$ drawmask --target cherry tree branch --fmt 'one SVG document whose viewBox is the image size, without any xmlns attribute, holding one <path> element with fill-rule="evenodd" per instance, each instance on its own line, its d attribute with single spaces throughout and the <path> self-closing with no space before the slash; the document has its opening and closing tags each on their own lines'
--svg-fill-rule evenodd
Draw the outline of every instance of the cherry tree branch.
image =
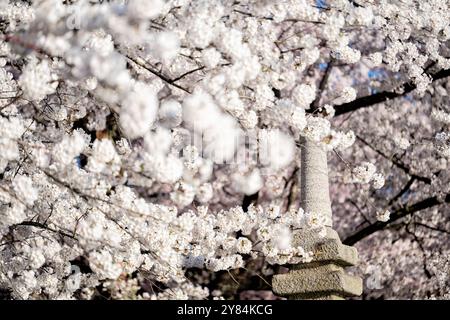
<svg viewBox="0 0 450 320">
<path fill-rule="evenodd" d="M 427 177 L 420 176 L 411 172 L 411 169 L 404 164 L 400 161 L 394 156 L 390 157 L 380 150 L 376 148 L 371 144 L 363 138 L 358 135 L 357 134 L 356 138 L 371 149 L 384 158 L 390 161 L 397 167 L 405 172 L 409 176 L 414 178 L 419 181 L 423 182 L 426 184 L 431 184 L 431 179 Z"/>
<path fill-rule="evenodd" d="M 426 276 L 429 280 L 432 276 L 431 273 L 428 269 L 427 264 L 427 258 L 426 251 L 422 243 L 421 239 L 417 236 L 415 232 L 409 229 L 409 224 L 408 224 L 405 229 L 406 229 L 406 232 L 411 235 L 416 243 L 417 243 L 422 254 L 423 260 L 423 269 Z"/>
<path fill-rule="evenodd" d="M 186 72 L 179 76 L 173 79 L 172 78 L 172 83 L 174 83 L 182 79 L 188 75 L 204 69 L 205 67 L 203 66 L 201 66 L 199 67 Z"/>
<path fill-rule="evenodd" d="M 372 106 L 389 100 L 404 96 L 409 93 L 416 89 L 416 85 L 411 81 L 405 83 L 400 86 L 400 90 L 393 90 L 380 92 L 375 94 L 362 97 L 350 102 L 335 106 L 335 116 L 338 116 L 364 108 Z M 431 75 L 432 81 L 433 82 L 450 76 L 450 69 L 443 69 Z"/>
<path fill-rule="evenodd" d="M 389 220 L 386 222 L 377 221 L 377 222 L 366 227 L 360 230 L 344 239 L 343 243 L 347 245 L 352 245 L 377 232 L 384 229 L 385 227 L 402 218 L 422 210 L 446 203 L 450 203 L 450 194 L 447 194 L 443 200 L 441 200 L 436 196 L 427 198 L 412 205 L 405 207 L 399 209 L 392 213 Z"/>
<path fill-rule="evenodd" d="M 333 66 L 333 62 L 331 60 L 327 65 L 323 76 L 320 82 L 318 90 L 318 94 L 313 102 L 311 103 L 310 108 L 312 112 L 317 109 L 318 109 L 321 98 L 324 90 L 327 84 Z"/>
<path fill-rule="evenodd" d="M 127 60 L 128 59 L 140 67 L 150 72 L 161 79 L 162 80 L 170 85 L 175 87 L 188 93 L 192 93 L 189 90 L 175 83 L 175 81 L 182 79 L 179 77 L 175 80 L 170 78 L 158 71 L 147 65 L 147 63 L 140 58 L 136 58 L 129 55 L 126 55 Z M 200 69 L 196 69 L 193 71 L 197 71 Z"/>
<path fill-rule="evenodd" d="M 420 226 L 433 231 L 444 233 L 450 235 L 450 231 L 443 229 L 442 229 L 438 227 L 431 226 L 423 223 L 418 222 L 414 222 L 415 225 Z"/>
<path fill-rule="evenodd" d="M 389 201 L 389 205 L 391 205 L 393 204 L 405 194 L 409 191 L 412 185 L 416 179 L 415 177 L 411 177 L 401 190 Z"/>
<path fill-rule="evenodd" d="M 78 239 L 73 235 L 61 230 L 57 230 L 50 227 L 48 225 L 33 221 L 24 221 L 22 222 L 11 226 L 11 228 L 15 228 L 21 226 L 30 226 L 46 230 L 56 233 L 60 234 L 62 236 L 67 237 L 76 240 Z"/>
</svg>

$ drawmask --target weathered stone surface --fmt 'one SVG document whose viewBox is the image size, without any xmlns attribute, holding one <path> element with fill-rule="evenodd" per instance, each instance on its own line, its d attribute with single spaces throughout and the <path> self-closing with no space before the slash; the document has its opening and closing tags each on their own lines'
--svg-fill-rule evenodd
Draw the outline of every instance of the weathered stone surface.
<svg viewBox="0 0 450 320">
<path fill-rule="evenodd" d="M 317 230 L 305 229 L 307 230 L 299 230 L 295 232 L 293 240 L 293 244 L 296 245 L 301 246 L 306 249 L 311 249 L 319 242 L 321 242 L 327 239 L 334 239 L 340 242 L 340 239 L 336 231 L 330 227 L 326 227 L 326 233 L 324 237 L 320 237 Z"/>
<path fill-rule="evenodd" d="M 306 264 L 301 264 L 294 266 L 294 269 L 301 269 L 310 267 L 318 265 L 322 265 L 327 263 L 331 263 L 342 266 L 352 266 L 357 265 L 358 261 L 358 256 L 356 248 L 344 245 L 337 241 L 333 239 L 325 239 L 324 241 L 317 244 L 313 250 L 315 257 L 313 262 Z"/>
<path fill-rule="evenodd" d="M 301 195 L 300 207 L 307 212 L 320 213 L 325 219 L 325 225 L 332 227 L 332 212 L 329 191 L 329 183 L 327 159 L 327 153 L 323 146 L 306 138 L 301 136 L 300 138 L 301 150 L 301 155 L 300 178 L 301 186 L 300 191 Z"/>
<path fill-rule="evenodd" d="M 299 230 L 294 234 L 293 245 L 301 247 L 307 251 L 313 251 L 313 262 L 296 265 L 287 274 L 275 275 L 272 281 L 274 293 L 292 299 L 338 299 L 350 296 L 357 296 L 362 294 L 362 279 L 345 273 L 344 267 L 358 264 L 358 258 L 356 249 L 342 244 L 336 231 L 332 230 L 332 211 L 330 199 L 326 150 L 319 145 L 301 136 L 300 196 L 300 207 L 307 212 L 317 214 L 324 218 L 323 222 L 326 227 L 325 237 L 319 230 Z"/>
<path fill-rule="evenodd" d="M 310 251 L 314 252 L 314 261 L 310 264 L 300 264 L 294 267 L 294 269 L 298 269 L 316 265 L 322 265 L 325 263 L 332 263 L 343 266 L 352 266 L 358 264 L 358 257 L 357 250 L 353 247 L 347 246 L 342 244 L 337 233 L 332 228 L 327 228 L 327 233 L 325 237 L 318 237 L 317 232 L 311 231 L 306 232 L 304 231 L 298 232 L 294 237 L 294 245 L 303 247 L 306 251 Z"/>
<path fill-rule="evenodd" d="M 314 252 L 314 260 L 309 263 L 299 264 L 294 266 L 289 273 L 280 275 L 275 275 L 272 281 L 273 289 L 276 294 L 287 297 L 291 299 L 330 299 L 334 300 L 352 296 L 357 296 L 362 294 L 362 279 L 345 273 L 344 267 L 356 265 L 358 262 L 358 256 L 356 248 L 348 246 L 342 244 L 336 231 L 328 227 L 325 237 L 320 237 L 314 230 L 300 231 L 294 236 L 294 245 L 302 246 L 305 250 Z"/>
<path fill-rule="evenodd" d="M 287 298 L 290 300 L 344 300 L 346 299 L 342 297 L 337 295 L 330 295 L 318 294 L 314 295 L 314 294 L 309 295 L 311 296 L 305 297 L 303 296 L 305 295 L 292 295 Z"/>
<path fill-rule="evenodd" d="M 362 279 L 346 274 L 342 267 L 332 264 L 325 265 L 293 270 L 288 273 L 274 276 L 272 282 L 274 292 L 281 296 L 290 296 L 291 298 L 306 299 L 313 299 L 337 296 L 345 297 L 348 296 L 357 296 L 362 294 Z"/>
</svg>

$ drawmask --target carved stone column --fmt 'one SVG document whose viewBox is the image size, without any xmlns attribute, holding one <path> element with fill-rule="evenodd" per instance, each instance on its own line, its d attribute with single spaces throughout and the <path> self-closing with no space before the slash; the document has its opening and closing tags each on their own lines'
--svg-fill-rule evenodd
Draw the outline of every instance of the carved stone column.
<svg viewBox="0 0 450 320">
<path fill-rule="evenodd" d="M 346 274 L 344 267 L 356 265 L 358 261 L 357 249 L 342 244 L 337 233 L 332 228 L 332 215 L 329 191 L 327 156 L 326 151 L 314 143 L 302 138 L 301 145 L 301 170 L 300 174 L 301 194 L 301 207 L 307 212 L 311 212 L 323 215 L 326 219 L 327 232 L 325 237 L 319 237 L 315 231 L 301 231 L 294 235 L 294 244 L 302 246 L 305 250 L 314 252 L 314 260 L 309 263 L 296 265 L 287 273 L 274 276 L 272 282 L 274 293 L 292 299 L 341 299 L 352 296 L 358 296 L 362 294 L 362 279 Z"/>
</svg>

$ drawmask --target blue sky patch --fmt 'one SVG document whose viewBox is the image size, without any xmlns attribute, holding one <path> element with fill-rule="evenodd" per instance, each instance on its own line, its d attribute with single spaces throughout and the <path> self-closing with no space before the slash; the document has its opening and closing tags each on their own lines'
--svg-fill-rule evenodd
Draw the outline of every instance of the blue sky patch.
<svg viewBox="0 0 450 320">
<path fill-rule="evenodd" d="M 325 0 L 316 0 L 316 5 L 317 7 L 321 7 L 323 8 L 327 7 L 327 4 Z"/>
</svg>

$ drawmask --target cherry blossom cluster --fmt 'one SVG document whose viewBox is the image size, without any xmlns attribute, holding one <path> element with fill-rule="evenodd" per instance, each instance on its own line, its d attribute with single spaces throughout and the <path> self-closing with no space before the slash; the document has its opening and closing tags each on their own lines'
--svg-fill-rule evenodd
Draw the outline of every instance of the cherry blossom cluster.
<svg viewBox="0 0 450 320">
<path fill-rule="evenodd" d="M 9 0 L 0 2 L 0 287 L 9 290 L 11 298 L 89 299 L 106 292 L 114 299 L 187 299 L 221 298 L 221 292 L 207 289 L 210 274 L 245 268 L 250 261 L 262 261 L 263 268 L 312 261 L 316 254 L 296 245 L 293 236 L 298 229 L 311 229 L 323 235 L 325 222 L 318 212 L 303 212 L 296 195 L 301 143 L 303 138 L 316 142 L 331 154 L 344 155 L 350 160 L 331 167 L 344 183 L 363 185 L 354 198 L 368 194 L 368 185 L 382 193 L 389 181 L 389 169 L 353 150 L 363 129 L 372 129 L 385 138 L 386 147 L 416 155 L 427 154 L 427 162 L 411 161 L 409 170 L 436 176 L 424 189 L 442 196 L 448 192 L 446 162 L 449 156 L 449 109 L 444 105 L 430 107 L 417 133 L 430 138 L 423 145 L 400 129 L 419 125 L 417 117 L 409 121 L 419 110 L 396 111 L 401 128 L 385 122 L 386 110 L 374 116 L 359 114 L 362 123 L 333 121 L 341 106 L 352 103 L 369 90 L 382 90 L 375 79 L 368 87 L 357 82 L 364 71 L 380 68 L 392 77 L 393 95 L 414 89 L 414 96 L 424 97 L 432 93 L 445 103 L 447 88 L 434 86 L 433 69 L 449 69 L 448 49 L 450 12 L 446 0 L 419 1 L 349 0 L 322 1 L 296 0 L 271 1 L 177 0 L 115 0 L 109 1 Z M 377 220 L 389 221 L 390 211 L 380 209 Z M 190 276 L 194 269 L 207 272 L 202 281 Z"/>
</svg>

